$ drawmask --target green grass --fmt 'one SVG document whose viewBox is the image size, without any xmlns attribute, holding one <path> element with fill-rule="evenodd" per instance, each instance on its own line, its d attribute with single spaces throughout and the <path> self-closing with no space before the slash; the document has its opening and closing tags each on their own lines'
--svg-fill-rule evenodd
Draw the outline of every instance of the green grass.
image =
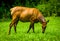
<svg viewBox="0 0 60 41">
<path fill-rule="evenodd" d="M 14 32 L 14 28 L 12 26 L 11 33 L 12 34 L 8 35 L 9 25 L 11 21 L 10 19 L 10 21 L 6 21 L 0 22 L 0 41 L 60 41 L 60 17 L 49 17 L 45 18 L 50 20 L 48 24 L 47 23 L 47 27 L 46 30 L 44 34 L 42 32 L 42 27 L 40 26 L 43 26 L 39 23 L 35 23 L 35 27 L 34 25 L 35 29 L 34 28 L 35 32 L 34 34 L 31 29 L 29 33 L 27 33 L 28 27 L 29 29 L 29 23 L 30 25 L 29 21 L 27 24 L 27 22 L 25 23 L 19 21 L 18 25 L 17 26 L 17 33 Z"/>
</svg>

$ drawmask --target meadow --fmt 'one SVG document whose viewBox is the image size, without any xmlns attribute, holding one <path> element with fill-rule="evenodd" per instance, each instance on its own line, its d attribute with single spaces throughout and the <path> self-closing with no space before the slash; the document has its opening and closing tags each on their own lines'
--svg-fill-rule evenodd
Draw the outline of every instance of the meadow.
<svg viewBox="0 0 60 41">
<path fill-rule="evenodd" d="M 35 23 L 34 27 L 35 27 L 34 31 L 36 32 L 34 33 L 32 32 L 32 28 L 29 33 L 27 33 L 28 27 L 29 29 L 30 22 L 28 22 L 24 23 L 19 21 L 18 25 L 17 26 L 17 33 L 14 32 L 14 28 L 12 26 L 11 33 L 12 34 L 8 35 L 9 25 L 11 21 L 12 20 L 7 21 L 9 20 L 5 21 L 3 21 L 1 22 L 0 20 L 0 41 L 60 41 L 60 17 L 46 17 L 47 21 L 49 18 L 49 24 L 48 22 L 46 30 L 44 34 L 42 32 L 42 27 L 40 26 L 42 26 L 40 22 L 39 23 Z"/>
</svg>

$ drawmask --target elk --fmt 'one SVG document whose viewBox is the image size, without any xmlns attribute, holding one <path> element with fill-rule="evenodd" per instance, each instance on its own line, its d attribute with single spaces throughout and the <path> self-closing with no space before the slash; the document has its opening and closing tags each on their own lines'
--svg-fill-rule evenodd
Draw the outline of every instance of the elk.
<svg viewBox="0 0 60 41">
<path fill-rule="evenodd" d="M 18 23 L 19 19 L 21 22 L 30 22 L 30 25 L 28 30 L 27 33 L 29 32 L 32 27 L 33 33 L 34 31 L 34 23 L 41 22 L 42 26 L 42 33 L 44 33 L 47 25 L 47 21 L 48 23 L 49 21 L 50 20 L 46 21 L 46 20 L 42 14 L 38 9 L 34 8 L 30 8 L 26 7 L 17 6 L 15 7 L 14 7 L 10 9 L 12 18 L 12 20 L 9 27 L 9 34 L 10 34 L 12 26 L 14 26 L 15 33 L 16 31 L 16 27 Z"/>
</svg>

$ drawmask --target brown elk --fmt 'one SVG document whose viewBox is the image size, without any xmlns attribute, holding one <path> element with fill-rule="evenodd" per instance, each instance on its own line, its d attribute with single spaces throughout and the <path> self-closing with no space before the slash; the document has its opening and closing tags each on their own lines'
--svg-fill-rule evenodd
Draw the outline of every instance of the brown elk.
<svg viewBox="0 0 60 41">
<path fill-rule="evenodd" d="M 44 33 L 46 28 L 47 22 L 49 21 L 46 21 L 44 17 L 40 11 L 38 9 L 34 8 L 30 8 L 18 6 L 14 7 L 10 9 L 11 11 L 12 18 L 12 22 L 10 23 L 9 34 L 10 34 L 11 29 L 14 24 L 14 29 L 16 33 L 16 26 L 19 20 L 23 22 L 30 22 L 30 25 L 28 30 L 27 33 L 29 32 L 32 27 L 33 33 L 34 31 L 34 23 L 37 22 L 41 22 L 42 24 L 42 33 Z"/>
</svg>

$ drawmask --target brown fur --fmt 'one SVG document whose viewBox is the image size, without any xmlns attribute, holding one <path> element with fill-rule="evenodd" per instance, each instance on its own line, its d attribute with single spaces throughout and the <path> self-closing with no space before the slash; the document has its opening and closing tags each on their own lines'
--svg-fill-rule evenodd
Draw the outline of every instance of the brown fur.
<svg viewBox="0 0 60 41">
<path fill-rule="evenodd" d="M 32 27 L 34 33 L 34 24 L 35 22 L 39 22 L 39 20 L 42 24 L 42 32 L 44 33 L 46 26 L 47 23 L 44 17 L 38 9 L 34 8 L 30 8 L 18 6 L 14 7 L 10 9 L 11 11 L 12 18 L 12 22 L 10 24 L 9 33 L 10 35 L 11 28 L 14 24 L 15 33 L 16 31 L 16 26 L 19 20 L 23 22 L 30 22 L 30 26 L 28 31 L 26 32 L 29 32 Z"/>
</svg>

